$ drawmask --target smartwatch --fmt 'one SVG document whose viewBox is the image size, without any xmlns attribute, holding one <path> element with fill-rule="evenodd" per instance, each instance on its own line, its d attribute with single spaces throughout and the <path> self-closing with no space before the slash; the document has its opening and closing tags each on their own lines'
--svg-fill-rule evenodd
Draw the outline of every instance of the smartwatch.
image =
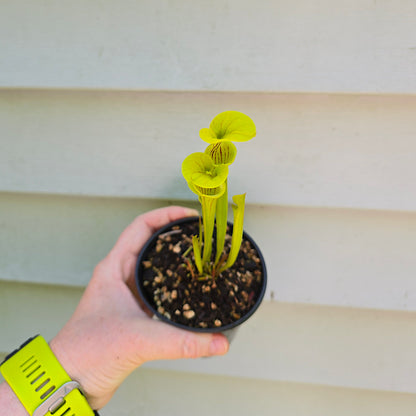
<svg viewBox="0 0 416 416">
<path fill-rule="evenodd" d="M 9 354 L 0 365 L 0 370 L 4 378 L 12 389 L 27 411 L 32 416 L 92 416 L 99 414 L 92 410 L 81 390 L 80 386 L 76 381 L 72 381 L 56 358 L 43 336 L 38 335 L 29 339 L 16 350 Z"/>
</svg>

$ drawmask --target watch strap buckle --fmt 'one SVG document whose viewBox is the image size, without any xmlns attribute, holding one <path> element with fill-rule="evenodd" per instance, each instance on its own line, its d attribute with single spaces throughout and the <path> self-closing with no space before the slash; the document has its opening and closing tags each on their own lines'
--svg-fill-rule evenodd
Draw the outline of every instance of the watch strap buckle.
<svg viewBox="0 0 416 416">
<path fill-rule="evenodd" d="M 32 416 L 44 416 L 48 414 L 48 412 L 52 414 L 56 412 L 65 402 L 65 398 L 72 390 L 76 389 L 80 389 L 80 385 L 75 381 L 69 381 L 56 390 L 55 392 L 36 408 Z"/>
</svg>

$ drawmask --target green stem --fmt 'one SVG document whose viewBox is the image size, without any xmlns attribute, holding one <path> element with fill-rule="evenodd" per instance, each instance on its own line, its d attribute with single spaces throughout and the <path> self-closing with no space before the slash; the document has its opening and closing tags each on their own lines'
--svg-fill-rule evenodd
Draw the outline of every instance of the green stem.
<svg viewBox="0 0 416 416">
<path fill-rule="evenodd" d="M 211 258 L 212 250 L 212 239 L 214 227 L 216 206 L 217 199 L 211 197 L 201 196 L 202 212 L 203 223 L 204 235 L 204 246 L 202 262 L 206 266 L 207 270 Z"/>
<path fill-rule="evenodd" d="M 216 267 L 222 255 L 224 249 L 226 232 L 227 230 L 228 206 L 228 192 L 227 179 L 225 182 L 225 192 L 218 200 L 216 208 L 216 255 L 214 267 Z"/>
<path fill-rule="evenodd" d="M 200 243 L 198 236 L 193 235 L 192 239 L 194 254 L 195 264 L 197 268 L 200 275 L 202 275 L 203 271 L 203 268 L 201 256 Z"/>
</svg>

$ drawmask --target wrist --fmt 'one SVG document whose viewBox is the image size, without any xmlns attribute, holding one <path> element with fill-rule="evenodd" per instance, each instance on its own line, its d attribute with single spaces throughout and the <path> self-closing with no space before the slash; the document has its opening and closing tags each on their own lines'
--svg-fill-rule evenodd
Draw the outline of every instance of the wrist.
<svg viewBox="0 0 416 416">
<path fill-rule="evenodd" d="M 94 375 L 96 371 L 96 364 L 91 361 L 91 357 L 82 346 L 82 340 L 74 341 L 74 337 L 67 333 L 64 328 L 60 333 L 49 342 L 50 347 L 55 356 L 70 378 L 78 383 L 83 394 L 92 408 L 98 410 L 106 404 L 108 400 L 106 392 L 100 389 L 100 383 Z M 87 351 L 91 351 L 87 347 Z"/>
<path fill-rule="evenodd" d="M 87 370 L 83 370 L 81 366 L 81 360 L 76 360 L 76 351 L 71 350 L 72 346 L 67 345 L 58 335 L 49 342 L 49 346 L 58 361 L 68 375 L 70 379 L 77 382 L 80 386 L 83 393 L 89 402 L 90 394 L 88 387 L 88 384 L 85 379 L 84 375 L 87 374 Z"/>
<path fill-rule="evenodd" d="M 28 414 L 24 407 L 7 382 L 2 382 L 4 383 L 0 383 L 0 414 L 18 416 L 27 416 Z"/>
<path fill-rule="evenodd" d="M 1 386 L 4 396 L 0 402 L 0 408 L 18 414 L 26 414 L 39 416 L 54 413 L 58 410 L 66 414 L 72 409 L 80 414 L 93 416 L 94 413 L 86 398 L 82 393 L 79 383 L 71 379 L 48 344 L 43 337 L 38 335 L 27 340 L 18 348 L 9 354 L 1 364 L 0 369 L 6 383 Z M 26 411 L 23 413 L 16 400 L 17 398 Z"/>
</svg>

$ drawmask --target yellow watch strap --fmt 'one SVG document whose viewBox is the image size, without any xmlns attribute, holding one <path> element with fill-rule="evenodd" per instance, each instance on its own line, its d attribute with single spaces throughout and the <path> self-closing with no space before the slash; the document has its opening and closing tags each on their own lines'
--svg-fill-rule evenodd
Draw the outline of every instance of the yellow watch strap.
<svg viewBox="0 0 416 416">
<path fill-rule="evenodd" d="M 10 355 L 0 367 L 1 372 L 6 380 L 30 415 L 41 416 L 92 416 L 94 413 L 79 389 L 78 383 L 72 381 L 58 361 L 46 341 L 41 336 L 37 336 L 22 346 L 20 350 Z"/>
</svg>

